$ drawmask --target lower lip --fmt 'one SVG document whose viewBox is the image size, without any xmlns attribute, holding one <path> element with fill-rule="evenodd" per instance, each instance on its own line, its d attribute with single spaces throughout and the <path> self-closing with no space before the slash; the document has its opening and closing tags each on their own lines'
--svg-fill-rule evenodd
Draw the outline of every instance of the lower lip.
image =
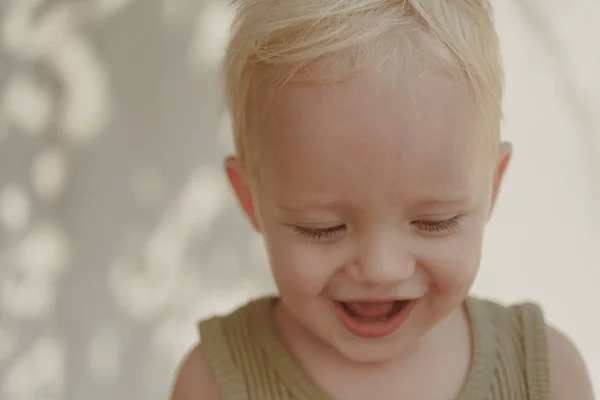
<svg viewBox="0 0 600 400">
<path fill-rule="evenodd" d="M 356 336 L 364 338 L 381 338 L 391 334 L 397 330 L 407 318 L 416 304 L 417 300 L 410 300 L 402 309 L 392 317 L 383 321 L 361 321 L 349 315 L 340 302 L 334 301 L 336 312 L 346 330 Z"/>
</svg>

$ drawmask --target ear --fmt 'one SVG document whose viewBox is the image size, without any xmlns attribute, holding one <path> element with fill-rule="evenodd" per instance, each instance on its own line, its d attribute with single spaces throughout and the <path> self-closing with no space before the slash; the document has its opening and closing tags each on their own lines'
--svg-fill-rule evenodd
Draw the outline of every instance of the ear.
<svg viewBox="0 0 600 400">
<path fill-rule="evenodd" d="M 249 219 L 254 229 L 258 232 L 261 232 L 257 221 L 256 214 L 250 188 L 243 175 L 241 165 L 238 159 L 233 156 L 228 156 L 225 161 L 225 168 L 229 181 L 244 212 Z"/>
<path fill-rule="evenodd" d="M 508 142 L 502 142 L 499 149 L 498 158 L 495 162 L 494 169 L 494 173 L 492 187 L 492 195 L 489 213 L 488 218 L 490 217 L 494 209 L 500 189 L 507 168 L 512 155 L 512 144 Z"/>
</svg>

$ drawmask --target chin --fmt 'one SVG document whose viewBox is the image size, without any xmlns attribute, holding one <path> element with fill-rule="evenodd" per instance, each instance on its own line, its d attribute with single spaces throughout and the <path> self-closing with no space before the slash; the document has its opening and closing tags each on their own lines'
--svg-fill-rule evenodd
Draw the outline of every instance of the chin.
<svg viewBox="0 0 600 400">
<path fill-rule="evenodd" d="M 370 344 L 364 343 L 347 342 L 342 345 L 333 345 L 339 353 L 347 359 L 356 363 L 367 364 L 380 364 L 389 362 L 400 357 L 407 350 L 409 343 L 379 343 L 375 342 Z"/>
</svg>

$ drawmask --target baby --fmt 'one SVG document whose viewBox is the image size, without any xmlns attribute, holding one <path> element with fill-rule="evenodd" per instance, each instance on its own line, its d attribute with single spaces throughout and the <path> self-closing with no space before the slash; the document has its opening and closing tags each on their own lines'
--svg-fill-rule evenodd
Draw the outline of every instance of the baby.
<svg viewBox="0 0 600 400">
<path fill-rule="evenodd" d="M 264 237 L 279 296 L 254 300 L 228 315 L 200 323 L 201 342 L 184 360 L 173 389 L 173 400 L 387 400 L 391 399 L 472 400 L 591 400 L 593 396 L 588 374 L 577 349 L 562 333 L 546 324 L 538 305 L 520 304 L 507 307 L 468 295 L 479 268 L 484 230 L 493 208 L 511 155 L 511 145 L 501 141 L 503 76 L 500 53 L 489 0 L 241 0 L 225 62 L 225 88 L 236 141 L 236 155 L 226 159 L 226 171 L 237 198 L 254 229 Z"/>
</svg>

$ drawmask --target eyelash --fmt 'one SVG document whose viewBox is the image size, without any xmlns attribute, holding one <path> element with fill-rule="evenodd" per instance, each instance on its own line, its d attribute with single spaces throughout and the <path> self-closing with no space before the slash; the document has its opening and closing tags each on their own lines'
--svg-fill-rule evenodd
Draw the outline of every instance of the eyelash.
<svg viewBox="0 0 600 400">
<path fill-rule="evenodd" d="M 345 230 L 345 225 L 340 225 L 338 226 L 317 229 L 313 228 L 308 228 L 299 226 L 295 226 L 294 229 L 298 236 L 304 239 L 309 239 L 314 241 L 318 241 L 329 238 L 334 237 Z"/>
<path fill-rule="evenodd" d="M 421 231 L 427 233 L 437 233 L 454 232 L 458 230 L 459 224 L 459 216 L 456 216 L 449 219 L 440 221 L 416 221 L 412 224 L 419 226 L 418 227 Z"/>
<path fill-rule="evenodd" d="M 332 238 L 345 231 L 346 227 L 345 225 L 334 226 L 336 227 L 321 228 L 317 229 L 298 226 L 294 227 L 295 232 L 300 238 L 316 241 Z M 459 221 L 460 216 L 454 216 L 456 217 L 441 221 L 416 221 L 411 224 L 418 226 L 418 227 L 421 232 L 428 233 L 437 233 L 454 232 L 458 230 L 459 226 Z"/>
</svg>

